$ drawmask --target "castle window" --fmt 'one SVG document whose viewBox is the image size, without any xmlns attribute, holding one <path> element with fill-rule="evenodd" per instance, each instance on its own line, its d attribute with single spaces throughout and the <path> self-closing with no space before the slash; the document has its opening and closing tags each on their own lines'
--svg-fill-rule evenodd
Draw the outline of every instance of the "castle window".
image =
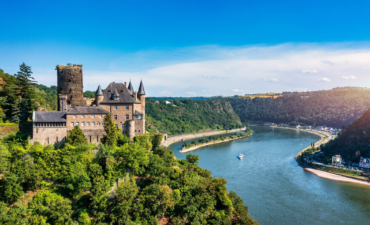
<svg viewBox="0 0 370 225">
<path fill-rule="evenodd" d="M 85 118 L 85 116 L 83 115 L 81 115 L 81 118 Z"/>
<path fill-rule="evenodd" d="M 140 129 L 139 132 L 140 134 Z"/>
<path fill-rule="evenodd" d="M 95 122 L 92 122 L 92 126 L 95 126 Z"/>
<path fill-rule="evenodd" d="M 36 133 L 38 133 L 38 128 L 36 128 Z"/>
<path fill-rule="evenodd" d="M 114 97 L 113 96 L 113 100 L 117 101 L 119 98 L 118 96 Z"/>
<path fill-rule="evenodd" d="M 137 115 L 136 118 L 137 119 L 141 119 L 141 115 Z"/>
<path fill-rule="evenodd" d="M 90 122 L 87 122 L 87 126 L 90 126 Z"/>
<path fill-rule="evenodd" d="M 126 125 L 122 124 L 122 130 L 125 130 L 125 126 Z"/>
<path fill-rule="evenodd" d="M 129 115 L 126 115 L 126 119 L 129 119 Z"/>
<path fill-rule="evenodd" d="M 103 118 L 103 115 L 99 115 L 99 118 Z"/>
<path fill-rule="evenodd" d="M 117 110 L 117 105 L 114 105 L 114 110 Z"/>
<path fill-rule="evenodd" d="M 79 122 L 76 122 L 76 126 L 79 126 Z"/>
<path fill-rule="evenodd" d="M 91 118 L 95 118 L 95 115 L 91 115 Z"/>
<path fill-rule="evenodd" d="M 126 110 L 129 110 L 129 106 L 126 106 Z"/>
<path fill-rule="evenodd" d="M 117 120 L 117 115 L 114 115 L 114 119 Z"/>
<path fill-rule="evenodd" d="M 85 122 L 81 122 L 81 126 L 85 126 Z"/>
<path fill-rule="evenodd" d="M 77 115 L 73 115 L 74 120 L 76 117 L 77 119 Z"/>
<path fill-rule="evenodd" d="M 102 123 L 103 127 L 105 124 L 103 121 Z"/>
<path fill-rule="evenodd" d="M 73 127 L 74 126 L 74 122 L 71 122 L 71 126 Z"/>
<path fill-rule="evenodd" d="M 97 126 L 100 126 L 100 122 L 97 122 Z"/>
<path fill-rule="evenodd" d="M 118 125 L 116 123 L 115 128 L 118 128 Z"/>
</svg>

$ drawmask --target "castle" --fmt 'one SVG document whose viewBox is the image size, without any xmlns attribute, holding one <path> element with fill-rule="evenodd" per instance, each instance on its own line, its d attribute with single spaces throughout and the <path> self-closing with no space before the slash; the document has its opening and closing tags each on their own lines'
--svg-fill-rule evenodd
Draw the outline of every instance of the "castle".
<svg viewBox="0 0 370 225">
<path fill-rule="evenodd" d="M 111 82 L 103 92 L 99 84 L 95 94 L 95 100 L 91 105 L 83 96 L 83 82 L 82 65 L 62 66 L 57 65 L 58 111 L 33 111 L 33 137 L 31 143 L 37 141 L 43 144 L 52 144 L 61 142 L 65 139 L 74 126 L 79 126 L 85 135 L 85 139 L 92 143 L 98 144 L 105 134 L 103 118 L 109 112 L 118 129 L 119 128 L 132 140 L 134 136 L 145 133 L 145 92 L 142 80 L 141 82 L 138 91 L 134 91 L 133 85 L 130 80 L 128 87 L 126 82 L 122 83 Z"/>
</svg>

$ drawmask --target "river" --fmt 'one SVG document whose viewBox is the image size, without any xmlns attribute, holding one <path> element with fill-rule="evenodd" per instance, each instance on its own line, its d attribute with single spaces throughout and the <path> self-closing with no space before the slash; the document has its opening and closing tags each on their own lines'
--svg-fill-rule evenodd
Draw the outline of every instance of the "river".
<svg viewBox="0 0 370 225">
<path fill-rule="evenodd" d="M 204 168 L 210 170 L 215 177 L 222 177 L 226 179 L 228 191 L 234 190 L 249 208 L 249 214 L 261 224 L 370 224 L 370 187 L 356 184 L 339 182 L 320 178 L 298 166 L 293 157 L 303 148 L 320 139 L 317 135 L 305 132 L 278 128 L 255 126 L 251 127 L 254 132 L 251 137 L 204 147 L 188 153 L 179 153 L 182 143 L 174 143 L 168 147 L 174 151 L 176 158 L 185 159 L 187 154 L 195 154 L 200 157 L 199 165 Z M 236 158 L 240 152 L 245 155 L 243 161 Z"/>
</svg>

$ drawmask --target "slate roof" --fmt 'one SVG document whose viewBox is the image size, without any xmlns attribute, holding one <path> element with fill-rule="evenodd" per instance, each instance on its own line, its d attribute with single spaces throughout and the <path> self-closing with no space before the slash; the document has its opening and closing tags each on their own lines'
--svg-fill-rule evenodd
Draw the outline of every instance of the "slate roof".
<svg viewBox="0 0 370 225">
<path fill-rule="evenodd" d="M 70 108 L 67 112 L 66 110 L 66 114 L 70 115 L 81 114 L 105 114 L 109 112 L 101 107 L 97 106 L 77 106 L 72 108 Z"/>
<path fill-rule="evenodd" d="M 142 115 L 144 114 L 138 111 L 136 109 L 134 114 L 137 115 Z"/>
<path fill-rule="evenodd" d="M 128 88 L 129 91 L 131 91 L 131 93 L 134 93 L 133 84 L 132 86 L 131 80 L 130 80 Z"/>
<path fill-rule="evenodd" d="M 102 102 L 100 102 L 100 104 L 109 103 L 139 103 L 141 102 L 137 99 L 135 102 L 134 95 L 134 94 L 125 87 L 124 84 L 120 83 L 118 83 L 112 82 L 114 83 L 110 83 L 103 93 L 104 98 Z M 119 97 L 118 101 L 113 100 L 113 95 L 117 89 L 117 91 Z"/>
<path fill-rule="evenodd" d="M 95 94 L 97 96 L 102 96 L 103 94 L 102 90 L 100 85 L 99 85 L 97 90 Z"/>
<path fill-rule="evenodd" d="M 138 92 L 138 94 L 143 95 L 145 95 L 145 91 L 144 88 L 143 83 L 141 80 Z"/>
<path fill-rule="evenodd" d="M 66 112 L 64 111 L 35 111 L 33 121 L 36 122 L 66 122 Z"/>
</svg>

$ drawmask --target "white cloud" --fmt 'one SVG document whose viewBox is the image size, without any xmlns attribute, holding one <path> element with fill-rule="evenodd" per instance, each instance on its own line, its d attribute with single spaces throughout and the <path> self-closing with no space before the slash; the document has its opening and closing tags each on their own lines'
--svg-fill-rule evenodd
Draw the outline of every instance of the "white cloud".
<svg viewBox="0 0 370 225">
<path fill-rule="evenodd" d="M 328 60 L 323 60 L 322 63 L 330 65 L 334 65 L 336 64 Z"/>
<path fill-rule="evenodd" d="M 197 94 L 194 92 L 186 92 L 186 94 L 195 96 Z"/>
<path fill-rule="evenodd" d="M 330 82 L 331 80 L 325 77 L 322 78 L 317 81 L 326 82 Z"/>
<path fill-rule="evenodd" d="M 301 70 L 302 73 L 317 73 L 317 70 L 311 70 L 307 69 L 305 70 Z"/>
<path fill-rule="evenodd" d="M 94 70 L 84 65 L 84 78 L 85 90 L 95 91 L 100 82 L 104 90 L 110 82 L 129 82 L 131 76 L 134 89 L 138 90 L 140 79 L 142 78 L 147 96 L 181 96 L 189 92 L 211 96 L 212 95 L 232 95 L 238 92 L 233 91 L 237 86 L 250 93 L 280 92 L 299 87 L 307 87 L 309 91 L 327 89 L 339 86 L 347 86 L 349 80 L 354 80 L 350 77 L 356 74 L 356 80 L 360 80 L 364 84 L 370 84 L 370 78 L 369 73 L 370 43 L 353 48 L 353 43 L 347 44 L 330 44 L 288 44 L 272 46 L 245 46 L 235 47 L 203 46 L 152 53 L 148 53 L 149 57 L 144 57 L 145 53 L 125 56 L 135 67 L 134 71 L 128 63 L 121 65 L 120 60 L 114 61 L 113 66 L 108 65 L 106 70 Z M 41 69 L 33 68 L 34 76 L 41 84 L 50 85 L 56 85 L 56 72 L 54 68 L 48 69 Z M 323 63 L 323 61 L 335 62 L 335 66 L 329 66 L 328 62 Z M 184 54 L 178 58 L 179 53 Z M 265 82 L 271 82 L 268 86 Z M 323 81 L 318 84 L 318 80 Z M 107 65 L 99 65 L 103 67 Z"/>
<path fill-rule="evenodd" d="M 277 82 L 278 80 L 279 79 L 273 78 L 264 78 L 264 81 Z"/>
<path fill-rule="evenodd" d="M 161 94 L 159 95 L 171 95 L 172 93 L 168 91 L 162 91 L 157 93 Z"/>
<path fill-rule="evenodd" d="M 356 77 L 352 75 L 350 76 L 342 76 L 343 79 L 356 79 Z"/>
<path fill-rule="evenodd" d="M 240 92 L 244 93 L 244 90 L 234 89 L 231 91 L 236 92 Z"/>
</svg>

